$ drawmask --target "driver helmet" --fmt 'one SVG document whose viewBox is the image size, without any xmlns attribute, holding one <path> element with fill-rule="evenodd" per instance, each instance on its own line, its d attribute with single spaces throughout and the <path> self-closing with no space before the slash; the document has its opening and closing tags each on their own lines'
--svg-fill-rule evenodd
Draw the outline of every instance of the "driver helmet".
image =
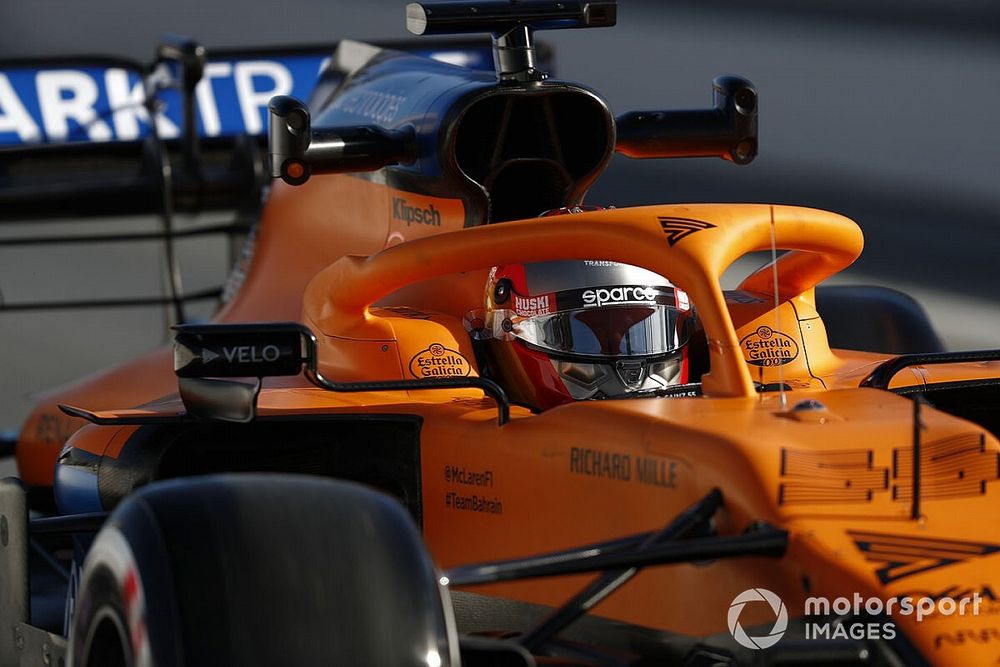
<svg viewBox="0 0 1000 667">
<path fill-rule="evenodd" d="M 489 273 L 482 322 L 488 352 L 486 364 L 492 377 L 503 386 L 513 401 L 543 410 L 567 402 L 597 398 L 616 398 L 653 393 L 663 388 L 688 382 L 688 343 L 694 323 L 687 295 L 663 277 L 645 269 L 613 261 L 573 260 L 496 266 Z"/>
</svg>

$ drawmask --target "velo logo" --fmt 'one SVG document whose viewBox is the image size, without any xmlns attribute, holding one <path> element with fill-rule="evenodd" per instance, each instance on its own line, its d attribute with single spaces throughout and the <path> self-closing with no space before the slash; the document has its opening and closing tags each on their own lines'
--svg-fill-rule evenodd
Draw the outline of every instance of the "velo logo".
<svg viewBox="0 0 1000 667">
<path fill-rule="evenodd" d="M 781 639 L 787 628 L 788 622 L 788 616 L 786 608 L 782 600 L 774 593 L 766 589 L 756 588 L 741 592 L 732 602 L 728 614 L 728 627 L 731 634 L 737 643 L 749 649 L 765 649 L 774 645 Z M 767 635 L 759 636 L 749 636 L 740 623 L 739 618 L 746 604 L 752 602 L 766 602 L 775 614 L 776 619 L 773 626 Z"/>
</svg>

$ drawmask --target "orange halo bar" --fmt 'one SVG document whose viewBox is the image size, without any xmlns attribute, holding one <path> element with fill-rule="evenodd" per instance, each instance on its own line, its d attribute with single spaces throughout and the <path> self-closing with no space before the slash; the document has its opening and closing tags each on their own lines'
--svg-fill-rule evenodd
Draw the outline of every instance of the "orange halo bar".
<svg viewBox="0 0 1000 667">
<path fill-rule="evenodd" d="M 304 291 L 303 320 L 323 334 L 335 339 L 372 340 L 392 338 L 388 326 L 368 308 L 380 299 L 409 284 L 430 278 L 503 264 L 572 259 L 611 260 L 639 266 L 663 275 L 691 296 L 708 336 L 712 371 L 702 379 L 706 395 L 725 397 L 748 397 L 756 395 L 720 286 L 720 276 L 732 262 L 748 252 L 771 249 L 772 228 L 777 248 L 792 250 L 778 259 L 779 293 L 784 300 L 798 295 L 854 262 L 863 248 L 863 236 L 856 223 L 841 215 L 809 208 L 747 204 L 708 204 L 700 205 L 666 205 L 618 209 L 511 222 L 451 232 L 417 240 L 365 257 L 344 257 L 317 274 Z M 770 268 L 766 267 L 746 279 L 741 288 L 771 293 Z"/>
</svg>

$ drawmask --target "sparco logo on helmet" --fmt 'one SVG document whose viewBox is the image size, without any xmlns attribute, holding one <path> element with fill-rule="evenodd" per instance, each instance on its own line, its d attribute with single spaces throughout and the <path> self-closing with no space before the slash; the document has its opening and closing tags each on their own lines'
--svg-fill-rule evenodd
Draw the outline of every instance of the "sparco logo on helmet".
<svg viewBox="0 0 1000 667">
<path fill-rule="evenodd" d="M 625 286 L 621 287 L 589 289 L 583 292 L 582 297 L 585 307 L 600 307 L 607 304 L 635 303 L 655 302 L 657 296 L 654 287 L 632 286 Z"/>
</svg>

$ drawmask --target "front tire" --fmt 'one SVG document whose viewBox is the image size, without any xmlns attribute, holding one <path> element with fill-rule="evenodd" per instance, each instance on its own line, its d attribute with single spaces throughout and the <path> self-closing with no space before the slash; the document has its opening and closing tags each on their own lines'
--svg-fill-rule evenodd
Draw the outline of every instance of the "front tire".
<svg viewBox="0 0 1000 667">
<path fill-rule="evenodd" d="M 411 519 L 394 499 L 359 485 L 307 477 L 268 475 L 229 475 L 174 480 L 144 487 L 121 504 L 98 535 L 84 565 L 79 596 L 70 632 L 70 665 L 130 667 L 181 665 L 299 665 L 312 664 L 449 665 L 458 663 L 454 622 L 433 566 Z"/>
</svg>

